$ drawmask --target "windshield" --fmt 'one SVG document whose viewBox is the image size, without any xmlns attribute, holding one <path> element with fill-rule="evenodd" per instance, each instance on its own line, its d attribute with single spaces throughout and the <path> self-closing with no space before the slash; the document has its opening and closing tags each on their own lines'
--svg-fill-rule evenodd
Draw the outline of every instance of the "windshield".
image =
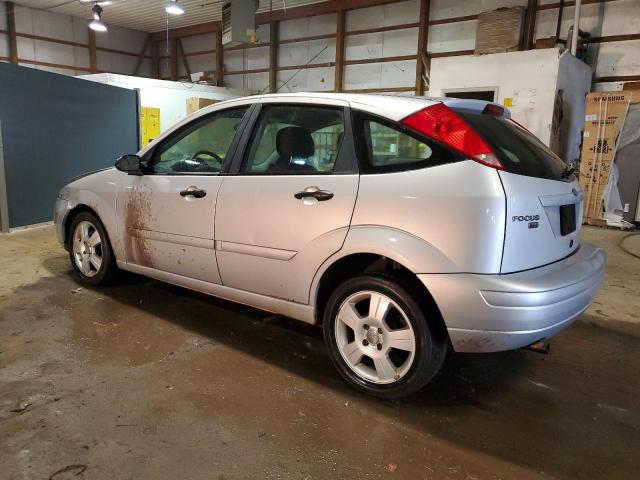
<svg viewBox="0 0 640 480">
<path fill-rule="evenodd" d="M 459 111 L 458 113 L 478 132 L 494 151 L 507 172 L 541 178 L 556 180 L 573 180 L 572 176 L 568 170 L 566 164 L 555 154 L 544 145 L 540 140 L 510 119 L 477 113 L 471 113 L 467 111 Z"/>
</svg>

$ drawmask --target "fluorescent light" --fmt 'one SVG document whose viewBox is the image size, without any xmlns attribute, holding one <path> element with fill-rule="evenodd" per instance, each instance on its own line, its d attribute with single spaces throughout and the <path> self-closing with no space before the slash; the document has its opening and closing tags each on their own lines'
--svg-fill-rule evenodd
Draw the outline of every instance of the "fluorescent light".
<svg viewBox="0 0 640 480">
<path fill-rule="evenodd" d="M 180 15 L 184 13 L 184 10 L 179 3 L 178 0 L 172 0 L 166 5 L 165 10 L 168 14 L 175 15 Z"/>
</svg>

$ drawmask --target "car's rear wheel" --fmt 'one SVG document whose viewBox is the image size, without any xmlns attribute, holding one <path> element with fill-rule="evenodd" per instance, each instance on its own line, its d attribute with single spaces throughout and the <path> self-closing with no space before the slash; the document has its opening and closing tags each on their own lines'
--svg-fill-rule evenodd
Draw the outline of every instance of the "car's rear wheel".
<svg viewBox="0 0 640 480">
<path fill-rule="evenodd" d="M 412 296 L 416 292 L 398 278 L 382 274 L 373 274 L 355 277 L 343 283 L 331 295 L 324 316 L 324 333 L 332 361 L 345 379 L 359 389 L 383 398 L 402 398 L 424 387 L 439 370 L 446 354 L 446 340 L 437 335 L 429 322 L 436 318 L 428 318 L 431 313 Z"/>
<path fill-rule="evenodd" d="M 117 268 L 108 237 L 103 225 L 95 215 L 89 212 L 80 212 L 73 220 L 70 226 L 68 242 L 70 258 L 72 265 L 82 281 L 89 284 L 96 285 L 107 282 L 112 279 L 116 272 Z"/>
</svg>

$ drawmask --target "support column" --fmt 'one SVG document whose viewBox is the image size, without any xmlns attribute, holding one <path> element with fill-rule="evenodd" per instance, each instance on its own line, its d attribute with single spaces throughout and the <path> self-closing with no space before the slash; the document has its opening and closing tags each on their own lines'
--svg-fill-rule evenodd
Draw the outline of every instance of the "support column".
<svg viewBox="0 0 640 480">
<path fill-rule="evenodd" d="M 335 56 L 335 64 L 334 68 L 335 72 L 334 83 L 334 88 L 335 92 L 343 92 L 344 64 L 345 42 L 345 26 L 346 10 L 341 9 L 337 11 L 336 47 Z"/>
<path fill-rule="evenodd" d="M 215 70 L 216 78 L 216 85 L 220 87 L 224 86 L 224 50 L 222 42 L 222 25 L 216 32 L 216 66 Z"/>
<path fill-rule="evenodd" d="M 415 89 L 415 94 L 418 96 L 424 95 L 425 91 L 424 86 L 424 78 L 428 79 L 430 75 L 430 59 L 427 54 L 428 30 L 430 7 L 430 0 L 420 0 L 419 26 L 417 51 Z"/>
<path fill-rule="evenodd" d="M 8 35 L 9 47 L 9 59 L 10 63 L 14 64 L 18 64 L 17 39 L 16 31 L 15 12 L 15 4 L 10 1 L 6 2 L 7 20 Z"/>
<path fill-rule="evenodd" d="M 270 35 L 269 58 L 269 93 L 276 93 L 278 89 L 277 84 L 278 49 L 279 35 L 279 23 L 273 20 L 270 24 Z"/>
<path fill-rule="evenodd" d="M 91 29 L 88 29 L 89 50 L 90 68 L 90 73 L 97 73 L 97 53 L 96 44 L 95 31 Z"/>
</svg>

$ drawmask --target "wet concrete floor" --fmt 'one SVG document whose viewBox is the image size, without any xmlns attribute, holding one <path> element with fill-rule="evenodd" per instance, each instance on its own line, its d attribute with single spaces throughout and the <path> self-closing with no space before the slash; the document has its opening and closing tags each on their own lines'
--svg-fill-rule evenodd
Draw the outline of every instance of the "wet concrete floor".
<svg viewBox="0 0 640 480">
<path fill-rule="evenodd" d="M 503 479 L 556 478 L 633 479 L 640 470 L 640 261 L 617 250 L 618 231 L 587 229 L 582 236 L 605 246 L 610 256 L 605 284 L 594 305 L 571 328 L 557 337 L 548 356 L 522 351 L 483 355 L 451 355 L 440 374 L 425 390 L 401 402 L 380 401 L 352 391 L 331 367 L 319 329 L 129 274 L 114 286 L 97 288 L 82 287 L 71 273 L 66 253 L 57 246 L 50 227 L 0 237 L 0 479 L 319 479 L 330 478 Z M 640 240 L 628 244 L 640 252 Z"/>
</svg>

